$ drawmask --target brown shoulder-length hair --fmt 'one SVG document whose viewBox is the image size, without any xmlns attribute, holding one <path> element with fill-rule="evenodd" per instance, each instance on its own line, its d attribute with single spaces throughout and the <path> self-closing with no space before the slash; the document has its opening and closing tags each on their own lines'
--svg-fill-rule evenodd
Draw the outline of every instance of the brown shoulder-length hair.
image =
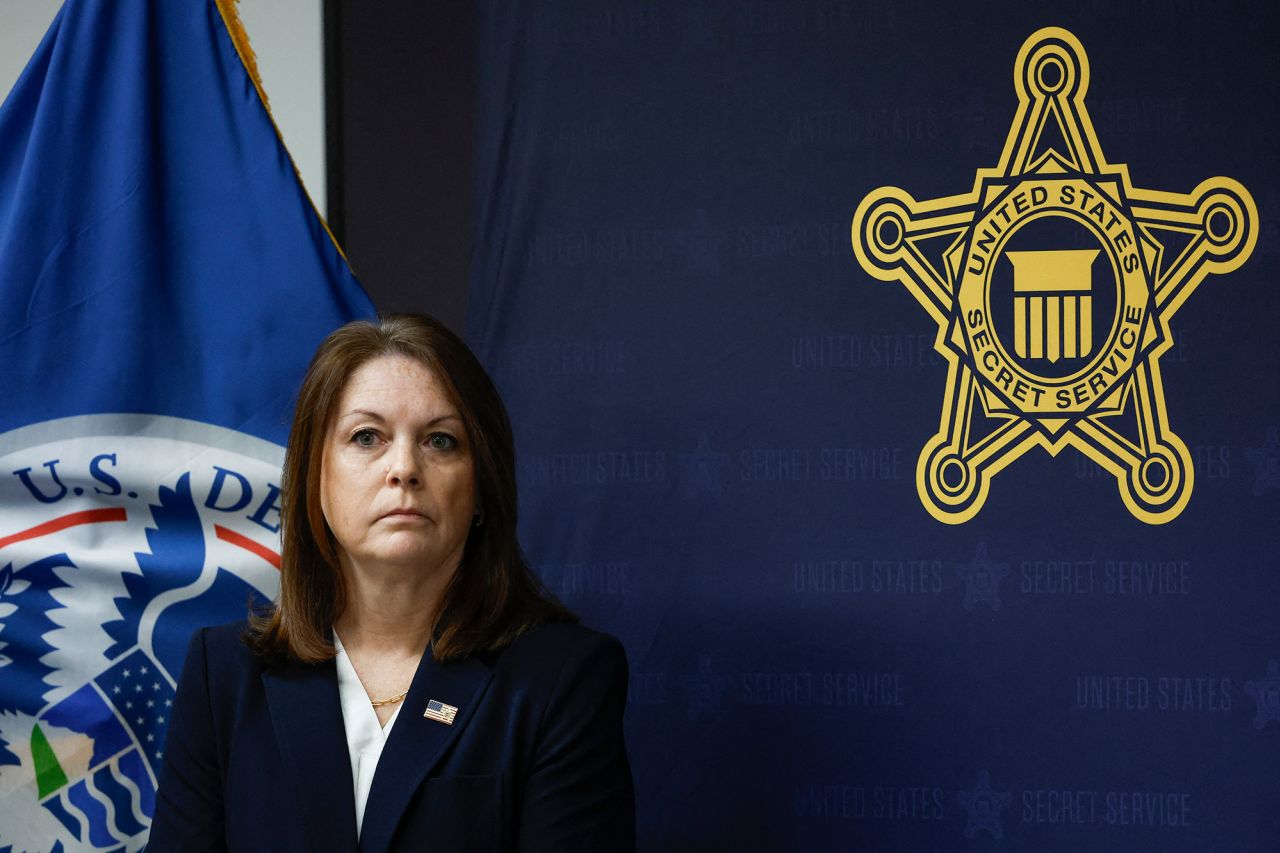
<svg viewBox="0 0 1280 853">
<path fill-rule="evenodd" d="M 387 315 L 378 322 L 356 321 L 333 332 L 321 344 L 302 383 L 286 451 L 281 484 L 281 592 L 273 609 L 251 615 L 245 642 L 269 661 L 319 662 L 335 656 L 328 630 L 344 610 L 346 590 L 337 557 L 337 545 L 321 509 L 320 486 L 324 441 L 337 404 L 350 376 L 366 362 L 387 355 L 407 356 L 425 365 L 441 380 L 465 424 L 475 468 L 477 505 L 482 514 L 469 532 L 461 563 L 445 590 L 433 636 L 432 653 L 437 661 L 445 662 L 500 649 L 533 626 L 547 621 L 578 621 L 576 617 L 547 591 L 530 569 L 517 541 L 517 503 L 514 442 L 508 416 L 497 390 L 476 357 L 458 337 L 434 319 L 420 315 Z"/>
</svg>

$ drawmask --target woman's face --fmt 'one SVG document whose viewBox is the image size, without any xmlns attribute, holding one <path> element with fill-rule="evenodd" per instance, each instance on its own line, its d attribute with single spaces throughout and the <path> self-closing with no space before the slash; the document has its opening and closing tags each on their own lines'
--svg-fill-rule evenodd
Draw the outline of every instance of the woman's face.
<svg viewBox="0 0 1280 853">
<path fill-rule="evenodd" d="M 341 394 L 324 439 L 320 489 L 322 511 L 339 547 L 339 559 L 345 569 L 411 568 L 424 573 L 442 572 L 441 582 L 446 582 L 458 565 L 477 505 L 474 464 L 463 421 L 435 373 L 420 362 L 404 356 L 383 356 L 367 362 L 352 374 Z"/>
</svg>

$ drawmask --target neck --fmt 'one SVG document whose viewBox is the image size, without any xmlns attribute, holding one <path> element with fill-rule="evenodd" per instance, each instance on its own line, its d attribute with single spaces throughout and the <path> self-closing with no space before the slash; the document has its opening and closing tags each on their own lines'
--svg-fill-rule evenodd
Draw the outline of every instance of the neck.
<svg viewBox="0 0 1280 853">
<path fill-rule="evenodd" d="M 334 625 L 346 647 L 368 652 L 420 656 L 427 646 L 438 615 L 445 588 L 454 572 L 434 572 L 425 575 L 417 571 L 371 570 L 343 560 L 342 565 L 346 590 L 344 610 Z"/>
</svg>

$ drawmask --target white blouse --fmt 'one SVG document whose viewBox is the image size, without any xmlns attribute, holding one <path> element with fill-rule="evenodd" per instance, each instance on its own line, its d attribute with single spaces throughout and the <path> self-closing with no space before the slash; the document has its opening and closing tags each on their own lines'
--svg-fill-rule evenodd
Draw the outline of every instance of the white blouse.
<svg viewBox="0 0 1280 853">
<path fill-rule="evenodd" d="M 348 744 L 355 796 L 355 813 L 358 839 L 372 781 L 386 740 L 398 716 L 399 705 L 383 728 L 367 694 L 335 630 L 334 643 L 336 651 L 337 678 L 342 715 Z"/>
</svg>

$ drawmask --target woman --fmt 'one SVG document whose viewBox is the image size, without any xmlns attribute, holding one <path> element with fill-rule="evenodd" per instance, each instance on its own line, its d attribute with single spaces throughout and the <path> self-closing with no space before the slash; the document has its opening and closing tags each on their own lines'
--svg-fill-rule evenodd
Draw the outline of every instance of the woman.
<svg viewBox="0 0 1280 853">
<path fill-rule="evenodd" d="M 616 639 L 587 630 L 542 588 L 523 561 L 517 541 L 514 447 L 504 406 L 484 370 L 460 339 L 431 319 L 408 315 L 346 325 L 323 342 L 305 377 L 290 434 L 283 475 L 281 593 L 275 608 L 238 625 L 200 630 L 194 635 L 175 698 L 149 850 L 387 851 L 392 850 L 634 850 L 633 790 L 621 728 L 627 678 L 624 653 Z"/>
</svg>

